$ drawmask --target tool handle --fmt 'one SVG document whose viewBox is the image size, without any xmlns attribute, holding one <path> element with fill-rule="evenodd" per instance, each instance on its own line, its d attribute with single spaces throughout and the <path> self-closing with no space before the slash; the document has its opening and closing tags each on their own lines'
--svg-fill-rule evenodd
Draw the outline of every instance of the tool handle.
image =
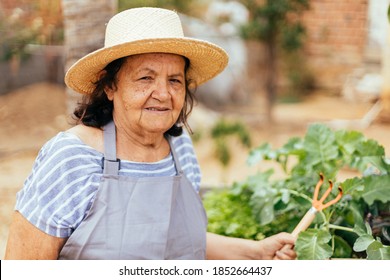
<svg viewBox="0 0 390 280">
<path fill-rule="evenodd" d="M 306 213 L 304 216 L 295 228 L 292 233 L 293 237 L 297 237 L 300 232 L 306 230 L 310 225 L 314 219 L 316 215 L 317 211 L 318 212 L 316 208 L 312 207 L 306 212 Z M 286 245 L 280 250 L 282 251 L 286 249 L 290 249 L 293 247 L 290 245 Z"/>
<path fill-rule="evenodd" d="M 306 213 L 304 216 L 295 228 L 292 233 L 293 237 L 297 237 L 300 232 L 306 230 L 311 224 L 315 217 L 317 212 L 318 212 L 316 208 L 312 207 L 306 212 Z"/>
</svg>

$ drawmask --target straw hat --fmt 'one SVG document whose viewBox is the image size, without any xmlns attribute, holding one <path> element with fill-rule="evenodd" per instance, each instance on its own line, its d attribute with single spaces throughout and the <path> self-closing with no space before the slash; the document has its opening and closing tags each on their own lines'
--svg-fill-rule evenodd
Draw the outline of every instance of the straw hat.
<svg viewBox="0 0 390 280">
<path fill-rule="evenodd" d="M 184 36 L 180 20 L 176 12 L 164 9 L 156 8 L 134 8 L 116 14 L 107 24 L 106 30 L 104 47 L 86 55 L 75 63 L 67 72 L 65 76 L 65 82 L 67 86 L 80 93 L 85 94 L 91 94 L 95 88 L 94 84 L 98 79 L 99 72 L 109 63 L 119 58 L 135 54 L 152 53 L 156 52 L 177 54 L 187 57 L 190 61 L 190 66 L 187 73 L 188 77 L 196 81 L 197 86 L 211 79 L 220 73 L 226 66 L 228 62 L 228 56 L 226 52 L 218 46 L 206 41 L 190 38 Z"/>
</svg>

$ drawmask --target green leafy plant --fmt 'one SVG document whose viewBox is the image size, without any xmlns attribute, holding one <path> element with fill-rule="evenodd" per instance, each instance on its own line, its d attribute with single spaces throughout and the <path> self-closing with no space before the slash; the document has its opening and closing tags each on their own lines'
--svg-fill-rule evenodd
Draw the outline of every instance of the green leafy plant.
<svg viewBox="0 0 390 280">
<path fill-rule="evenodd" d="M 248 159 L 249 165 L 260 165 L 265 161 L 275 162 L 280 169 L 277 177 L 275 167 L 264 171 L 259 171 L 242 182 L 236 183 L 226 191 L 216 190 L 206 193 L 204 200 L 209 219 L 209 230 L 225 235 L 257 239 L 283 231 L 291 232 L 311 206 L 314 188 L 319 178 L 319 174 L 323 173 L 325 178 L 334 182 L 335 196 L 338 185 L 342 187 L 344 195 L 338 203 L 318 213 L 310 228 L 299 234 L 295 248 L 299 259 L 357 258 L 378 259 L 390 259 L 390 162 L 386 159 L 384 148 L 374 140 L 365 138 L 361 132 L 341 130 L 334 131 L 322 124 L 314 124 L 309 127 L 305 136 L 292 138 L 280 148 L 274 150 L 268 142 L 250 151 Z M 354 172 L 356 176 L 338 181 L 344 170 Z M 224 204 L 217 204 L 218 200 L 223 200 Z M 229 222 L 234 220 L 234 226 Z"/>
</svg>

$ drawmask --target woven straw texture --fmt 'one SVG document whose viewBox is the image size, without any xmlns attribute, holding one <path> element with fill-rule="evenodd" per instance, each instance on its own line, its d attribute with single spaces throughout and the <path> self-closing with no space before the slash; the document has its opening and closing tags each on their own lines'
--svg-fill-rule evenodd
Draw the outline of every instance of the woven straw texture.
<svg viewBox="0 0 390 280">
<path fill-rule="evenodd" d="M 175 12 L 169 10 L 157 8 L 136 8 L 121 12 L 114 16 L 107 24 L 104 47 L 93 52 L 83 57 L 67 70 L 65 81 L 66 85 L 79 93 L 88 94 L 92 93 L 95 87 L 94 83 L 98 80 L 99 73 L 108 64 L 114 60 L 123 57 L 136 54 L 151 53 L 168 53 L 181 55 L 187 57 L 190 61 L 190 67 L 188 70 L 188 78 L 193 80 L 199 85 L 211 79 L 220 73 L 227 66 L 228 60 L 228 55 L 223 49 L 216 45 L 206 41 L 185 37 L 183 31 L 179 17 Z"/>
</svg>

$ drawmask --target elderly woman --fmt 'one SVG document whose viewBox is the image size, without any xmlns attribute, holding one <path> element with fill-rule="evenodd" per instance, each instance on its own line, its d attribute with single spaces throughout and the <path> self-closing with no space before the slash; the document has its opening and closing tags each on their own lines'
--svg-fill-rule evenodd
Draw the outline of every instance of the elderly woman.
<svg viewBox="0 0 390 280">
<path fill-rule="evenodd" d="M 228 63 L 228 57 L 224 50 L 213 44 L 203 41 L 184 37 L 179 17 L 173 11 L 153 8 L 137 8 L 122 12 L 113 17 L 107 24 L 105 47 L 91 53 L 74 64 L 67 73 L 65 79 L 67 86 L 84 95 L 83 101 L 74 112 L 78 124 L 66 132 L 61 132 L 45 144 L 38 155 L 31 174 L 25 182 L 24 188 L 18 193 L 16 206 L 6 251 L 6 259 L 225 259 L 293 259 L 296 255 L 291 248 L 295 239 L 289 234 L 283 233 L 258 241 L 232 238 L 206 233 L 207 219 L 198 192 L 200 184 L 200 171 L 194 152 L 191 140 L 183 127 L 188 127 L 187 118 L 192 108 L 195 87 L 218 75 Z"/>
</svg>

